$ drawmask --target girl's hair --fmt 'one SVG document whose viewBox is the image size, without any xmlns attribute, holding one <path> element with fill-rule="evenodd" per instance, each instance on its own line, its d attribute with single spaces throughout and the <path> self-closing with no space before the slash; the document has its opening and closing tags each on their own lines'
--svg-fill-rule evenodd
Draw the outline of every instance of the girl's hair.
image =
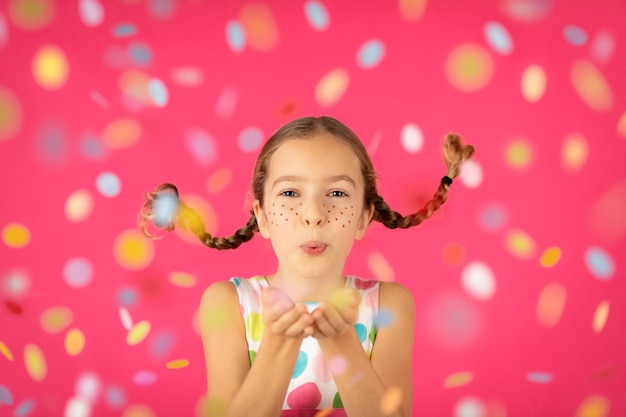
<svg viewBox="0 0 626 417">
<path fill-rule="evenodd" d="M 278 129 L 263 146 L 256 163 L 252 182 L 253 196 L 263 204 L 265 182 L 271 157 L 285 141 L 297 138 L 310 138 L 320 133 L 329 133 L 350 146 L 359 159 L 364 183 L 364 207 L 374 206 L 373 220 L 379 222 L 391 229 L 417 226 L 432 215 L 446 200 L 450 184 L 459 174 L 460 166 L 474 154 L 473 146 L 463 144 L 459 135 L 447 134 L 443 144 L 443 156 L 447 169 L 446 176 L 442 180 L 433 197 L 417 212 L 404 216 L 390 208 L 377 191 L 377 176 L 367 150 L 356 134 L 349 128 L 334 118 L 324 116 L 320 117 L 306 117 L 294 120 Z M 146 226 L 150 221 L 157 227 L 170 231 L 174 230 L 176 222 L 182 228 L 192 231 L 205 246 L 217 249 L 233 249 L 250 240 L 259 229 L 253 211 L 246 225 L 238 230 L 231 236 L 225 238 L 212 236 L 206 232 L 205 227 L 199 215 L 178 198 L 178 189 L 172 184 L 161 184 L 154 192 L 145 193 L 146 200 L 140 213 L 140 226 L 144 234 L 149 237 L 157 237 L 149 233 Z"/>
</svg>

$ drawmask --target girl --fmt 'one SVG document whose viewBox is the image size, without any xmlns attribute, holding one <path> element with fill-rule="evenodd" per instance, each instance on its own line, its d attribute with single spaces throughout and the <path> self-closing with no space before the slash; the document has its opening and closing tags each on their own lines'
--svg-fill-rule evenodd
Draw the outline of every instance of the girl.
<svg viewBox="0 0 626 417">
<path fill-rule="evenodd" d="M 258 232 L 271 243 L 279 262 L 273 274 L 245 279 L 237 278 L 212 284 L 203 294 L 200 307 L 201 327 L 208 379 L 208 407 L 210 416 L 399 416 L 410 417 L 412 404 L 412 348 L 414 325 L 414 304 L 410 292 L 398 283 L 365 280 L 343 274 L 344 265 L 354 241 L 363 238 L 370 221 L 379 221 L 389 228 L 407 228 L 420 224 L 446 201 L 448 190 L 462 163 L 473 155 L 473 147 L 462 143 L 457 135 L 447 135 L 442 152 L 448 169 L 433 198 L 419 211 L 405 217 L 392 210 L 377 192 L 375 171 L 365 148 L 356 135 L 342 123 L 330 117 L 306 117 L 289 123 L 278 130 L 263 147 L 256 163 L 253 180 L 254 200 L 248 224 L 227 238 L 213 237 L 207 233 L 199 216 L 180 200 L 175 185 L 164 184 L 146 196 L 147 200 L 142 211 L 144 234 L 149 221 L 167 230 L 174 230 L 174 223 L 189 229 L 207 246 L 218 249 L 232 249 L 249 240 Z M 381 320 L 383 314 L 392 320 Z"/>
</svg>

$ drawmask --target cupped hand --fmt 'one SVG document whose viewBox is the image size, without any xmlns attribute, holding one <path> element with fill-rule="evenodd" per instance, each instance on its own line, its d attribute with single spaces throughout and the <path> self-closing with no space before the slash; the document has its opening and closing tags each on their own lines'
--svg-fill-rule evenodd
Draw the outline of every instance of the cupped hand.
<svg viewBox="0 0 626 417">
<path fill-rule="evenodd" d="M 262 294 L 262 318 L 266 329 L 277 335 L 288 337 L 305 337 L 313 334 L 314 330 L 313 324 L 314 320 L 312 316 L 307 310 L 306 306 L 301 304 L 295 305 L 291 299 L 284 292 L 277 288 L 270 287 L 265 289 Z"/>
<path fill-rule="evenodd" d="M 311 313 L 315 322 L 313 337 L 317 338 L 334 337 L 343 334 L 356 324 L 358 319 L 359 306 L 361 302 L 361 295 L 357 290 L 350 288 L 344 288 L 335 292 L 328 301 L 322 302 L 319 307 Z"/>
</svg>

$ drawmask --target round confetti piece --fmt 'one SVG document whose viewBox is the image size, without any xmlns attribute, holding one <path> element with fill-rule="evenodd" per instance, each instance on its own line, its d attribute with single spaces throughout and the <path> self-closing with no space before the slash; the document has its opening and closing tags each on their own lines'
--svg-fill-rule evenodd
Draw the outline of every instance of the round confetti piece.
<svg viewBox="0 0 626 417">
<path fill-rule="evenodd" d="M 191 288 L 195 286 L 197 281 L 196 277 L 194 275 L 182 272 L 172 272 L 169 276 L 169 281 L 174 285 L 185 288 Z"/>
<path fill-rule="evenodd" d="M 91 282 L 93 274 L 93 267 L 87 258 L 77 257 L 68 260 L 63 267 L 63 277 L 65 281 L 70 287 L 77 288 L 81 288 L 86 286 Z"/>
<path fill-rule="evenodd" d="M 35 400 L 33 399 L 26 399 L 21 402 L 21 403 L 17 405 L 14 411 L 14 416 L 17 417 L 26 417 L 30 415 L 34 410 L 35 409 L 37 404 Z"/>
<path fill-rule="evenodd" d="M 482 184 L 483 180 L 483 171 L 481 165 L 474 160 L 467 160 L 461 165 L 459 177 L 462 183 L 467 187 L 471 189 L 478 188 Z"/>
<path fill-rule="evenodd" d="M 120 307 L 118 312 L 119 312 L 120 319 L 122 324 L 125 329 L 130 330 L 133 326 L 133 321 L 129 311 L 124 307 Z"/>
<path fill-rule="evenodd" d="M 118 176 L 111 172 L 102 172 L 96 179 L 96 187 L 101 194 L 106 197 L 111 198 L 118 196 L 121 190 L 121 182 Z"/>
<path fill-rule="evenodd" d="M 507 55 L 511 53 L 513 49 L 513 43 L 509 33 L 501 23 L 493 21 L 488 21 L 483 28 L 483 33 L 486 40 L 493 50 L 503 55 Z"/>
<path fill-rule="evenodd" d="M 65 329 L 73 320 L 73 313 L 69 308 L 63 307 L 50 307 L 43 312 L 40 317 L 40 323 L 42 327 L 46 332 L 54 334 L 59 333 Z"/>
<path fill-rule="evenodd" d="M 150 94 L 149 86 L 152 79 L 149 75 L 144 72 L 136 70 L 128 70 L 121 73 L 118 84 L 122 92 L 129 98 L 135 99 L 141 103 L 148 105 L 152 105 L 152 98 Z"/>
<path fill-rule="evenodd" d="M 222 416 L 227 414 L 228 407 L 228 403 L 222 399 L 216 396 L 209 397 L 205 395 L 198 400 L 196 407 L 196 417 L 205 417 Z"/>
<path fill-rule="evenodd" d="M 370 269 L 375 277 L 382 281 L 394 281 L 395 277 L 394 271 L 392 267 L 384 256 L 384 255 L 379 252 L 374 252 L 369 254 L 367 259 L 367 263 Z"/>
<path fill-rule="evenodd" d="M 2 385 L 0 385 L 0 405 L 3 404 L 8 405 L 12 405 L 14 401 L 12 393 L 9 390 L 6 386 Z"/>
<path fill-rule="evenodd" d="M 123 267 L 130 270 L 140 270 L 146 267 L 151 263 L 154 256 L 154 243 L 138 231 L 133 229 L 129 229 L 119 234 L 115 240 L 113 250 L 116 261 Z"/>
<path fill-rule="evenodd" d="M 78 223 L 87 219 L 92 213 L 94 205 L 94 200 L 90 191 L 81 189 L 73 192 L 66 200 L 64 209 L 66 218 L 71 222 Z"/>
<path fill-rule="evenodd" d="M 7 360 L 12 361 L 14 360 L 14 357 L 12 353 L 5 343 L 4 344 L 1 340 L 0 342 L 0 352 Z"/>
<path fill-rule="evenodd" d="M 137 385 L 147 386 L 155 383 L 158 379 L 157 375 L 153 372 L 145 370 L 141 370 L 134 374 L 133 378 L 133 382 Z"/>
<path fill-rule="evenodd" d="M 122 413 L 121 417 L 158 417 L 149 407 L 142 405 L 138 405 L 134 404 L 126 407 Z"/>
<path fill-rule="evenodd" d="M 489 231 L 496 231 L 500 230 L 504 226 L 505 226 L 508 220 L 508 213 L 505 207 L 497 203 L 493 203 L 486 206 L 481 210 L 479 215 L 480 219 L 480 224 L 483 229 Z"/>
<path fill-rule="evenodd" d="M 385 415 L 392 415 L 396 413 L 400 408 L 402 404 L 403 397 L 403 393 L 400 388 L 395 386 L 391 386 L 384 392 L 381 398 L 380 403 L 380 408 L 381 412 Z"/>
<path fill-rule="evenodd" d="M 248 127 L 241 131 L 238 137 L 238 144 L 240 149 L 244 152 L 248 153 L 255 152 L 262 146 L 264 137 L 263 131 L 257 127 Z"/>
<path fill-rule="evenodd" d="M 567 293 L 565 287 L 558 283 L 552 283 L 546 285 L 542 290 L 539 296 L 537 307 L 537 316 L 540 323 L 548 327 L 552 327 L 556 325 L 560 319 L 564 309 L 566 300 Z"/>
<path fill-rule="evenodd" d="M 471 397 L 465 397 L 458 402 L 455 408 L 454 413 L 454 417 L 485 417 L 487 414 L 486 410 L 486 406 L 479 398 Z"/>
<path fill-rule="evenodd" d="M 475 44 L 464 44 L 455 48 L 449 55 L 446 61 L 446 73 L 449 81 L 454 87 L 463 92 L 475 92 L 485 87 L 491 79 L 493 74 L 493 63 L 490 54 L 480 46 Z"/>
<path fill-rule="evenodd" d="M 548 16 L 552 9 L 552 1 L 546 0 L 504 0 L 502 6 L 503 11 L 510 17 L 523 22 L 536 22 Z"/>
<path fill-rule="evenodd" d="M 473 376 L 472 372 L 460 372 L 449 375 L 444 381 L 444 388 L 453 388 L 469 384 L 473 380 Z"/>
<path fill-rule="evenodd" d="M 304 6 L 304 10 L 306 18 L 311 27 L 316 30 L 321 31 L 326 30 L 330 24 L 330 17 L 328 12 L 326 8 L 323 3 L 314 0 L 310 0 L 305 2 Z"/>
<path fill-rule="evenodd" d="M 612 279 L 615 271 L 614 263 L 612 257 L 603 249 L 599 247 L 589 247 L 585 253 L 585 263 L 590 273 L 596 278 L 604 281 Z"/>
<path fill-rule="evenodd" d="M 174 69 L 171 74 L 171 79 L 172 83 L 178 86 L 187 88 L 200 86 L 204 81 L 204 75 L 203 71 L 199 68 L 191 66 L 187 66 Z"/>
<path fill-rule="evenodd" d="M 150 352 L 152 356 L 156 359 L 162 359 L 169 355 L 175 345 L 175 334 L 171 331 L 165 330 L 161 330 L 152 337 L 150 345 Z"/>
<path fill-rule="evenodd" d="M 231 50 L 236 53 L 242 52 L 245 48 L 246 42 L 246 33 L 244 28 L 241 22 L 237 20 L 232 20 L 227 23 L 226 28 L 226 37 L 227 43 Z"/>
<path fill-rule="evenodd" d="M 232 174 L 230 170 L 226 168 L 220 168 L 211 175 L 207 181 L 206 186 L 207 191 L 212 194 L 215 194 L 221 191 L 231 182 L 232 178 Z"/>
<path fill-rule="evenodd" d="M 101 160 L 106 156 L 107 152 L 103 142 L 98 138 L 94 136 L 90 135 L 86 135 L 81 137 L 81 152 L 83 156 L 89 159 L 96 160 Z"/>
<path fill-rule="evenodd" d="M 373 322 L 378 328 L 382 328 L 387 327 L 392 325 L 395 319 L 393 310 L 384 308 L 379 310 L 379 311 L 374 317 Z"/>
<path fill-rule="evenodd" d="M 259 4 L 245 4 L 240 13 L 240 20 L 245 32 L 247 41 L 252 48 L 262 52 L 266 52 L 274 49 L 278 42 L 278 31 L 271 11 L 267 6 Z"/>
<path fill-rule="evenodd" d="M 67 402 L 65 406 L 64 415 L 66 417 L 90 417 L 92 413 L 92 407 L 90 403 L 81 398 L 77 397 L 71 397 Z"/>
<path fill-rule="evenodd" d="M 486 300 L 492 298 L 495 292 L 496 286 L 495 278 L 490 268 L 483 262 L 474 261 L 468 264 L 463 270 L 461 276 L 462 285 L 465 291 L 471 296 L 479 300 Z"/>
<path fill-rule="evenodd" d="M 231 118 L 235 110 L 239 95 L 238 91 L 231 87 L 226 87 L 221 91 L 216 103 L 216 107 L 215 111 L 217 116 L 222 119 L 227 119 Z"/>
<path fill-rule="evenodd" d="M 217 214 L 212 205 L 208 203 L 205 199 L 197 195 L 191 194 L 185 194 L 180 197 L 182 201 L 184 201 L 188 207 L 192 208 L 201 218 L 205 226 L 206 231 L 214 236 L 218 226 L 218 219 Z M 175 232 L 181 239 L 188 243 L 201 245 L 202 244 L 194 234 L 185 231 L 178 227 Z"/>
<path fill-rule="evenodd" d="M 626 211 L 626 180 L 622 180 L 609 188 L 593 206 L 591 213 L 590 220 L 591 228 L 595 235 L 605 241 L 612 242 L 617 242 L 626 235 L 626 216 L 623 215 Z"/>
<path fill-rule="evenodd" d="M 13 0 L 9 2 L 8 14 L 10 18 L 15 25 L 21 28 L 30 30 L 39 29 L 45 26 L 54 19 L 55 7 L 53 0 Z"/>
<path fill-rule="evenodd" d="M 603 31 L 599 31 L 596 35 L 592 42 L 590 46 L 590 53 L 593 58 L 597 61 L 603 63 L 607 63 L 612 56 L 615 48 L 616 42 L 613 36 L 609 32 Z"/>
<path fill-rule="evenodd" d="M 113 36 L 119 38 L 125 38 L 130 37 L 137 34 L 138 30 L 135 24 L 128 23 L 121 23 L 114 26 L 112 33 Z"/>
<path fill-rule="evenodd" d="M 586 138 L 580 134 L 572 133 L 565 137 L 561 147 L 561 151 L 560 155 L 561 165 L 566 172 L 573 173 L 580 171 L 583 167 L 588 159 L 589 147 Z"/>
<path fill-rule="evenodd" d="M 316 101 L 323 106 L 329 106 L 337 102 L 344 94 L 348 87 L 350 78 L 348 72 L 343 69 L 339 68 L 330 71 L 321 78 L 316 87 L 315 94 Z"/>
<path fill-rule="evenodd" d="M 123 388 L 116 385 L 110 385 L 105 389 L 104 394 L 104 399 L 106 404 L 110 407 L 116 410 L 122 407 L 126 402 L 126 396 Z"/>
<path fill-rule="evenodd" d="M 16 96 L 10 91 L 0 86 L 0 142 L 13 138 L 20 130 L 22 126 L 23 120 L 22 108 L 20 103 Z"/>
<path fill-rule="evenodd" d="M 401 16 L 405 19 L 409 21 L 414 21 L 419 20 L 422 16 L 425 10 L 427 4 L 427 0 L 399 0 L 399 7 Z"/>
<path fill-rule="evenodd" d="M 545 372 L 532 372 L 528 374 L 527 375 L 527 380 L 530 382 L 540 384 L 547 384 L 553 381 L 553 376 L 551 373 Z"/>
<path fill-rule="evenodd" d="M 34 381 L 38 382 L 42 381 L 46 378 L 47 372 L 47 366 L 45 358 L 42 351 L 37 345 L 33 344 L 27 344 L 24 348 L 24 359 L 26 370 L 28 374 Z"/>
<path fill-rule="evenodd" d="M 366 69 L 370 69 L 378 66 L 384 57 L 385 53 L 385 46 L 383 42 L 377 39 L 375 39 L 364 42 L 357 52 L 357 63 L 361 68 Z"/>
<path fill-rule="evenodd" d="M 100 395 L 101 389 L 101 382 L 100 378 L 96 373 L 92 372 L 85 372 L 80 374 L 76 381 L 75 391 L 77 397 L 85 401 L 89 404 L 92 404 L 98 400 Z"/>
<path fill-rule="evenodd" d="M 189 361 L 185 359 L 180 359 L 176 360 L 172 360 L 165 364 L 168 369 L 179 369 L 187 367 L 189 365 Z"/>
<path fill-rule="evenodd" d="M 8 25 L 3 13 L 0 13 L 0 48 L 3 48 L 8 42 Z"/>
<path fill-rule="evenodd" d="M 82 21 L 86 26 L 90 27 L 94 27 L 99 26 L 102 22 L 104 18 L 104 9 L 101 3 L 97 0 L 79 0 L 79 13 Z"/>
<path fill-rule="evenodd" d="M 600 333 L 604 328 L 609 315 L 610 309 L 610 301 L 603 300 L 597 307 L 594 314 L 593 319 L 592 326 L 595 333 Z"/>
<path fill-rule="evenodd" d="M 534 157 L 534 152 L 529 142 L 523 139 L 518 139 L 509 143 L 506 148 L 506 161 L 509 166 L 517 170 L 522 170 L 528 168 L 532 164 Z"/>
<path fill-rule="evenodd" d="M 3 227 L 2 232 L 2 237 L 3 241 L 8 247 L 17 249 L 25 247 L 30 242 L 31 238 L 30 231 L 24 225 L 17 223 L 9 223 Z"/>
<path fill-rule="evenodd" d="M 142 342 L 148 335 L 151 329 L 151 325 L 149 321 L 143 320 L 138 322 L 134 325 L 132 327 L 127 334 L 126 341 L 128 345 L 133 346 L 138 344 Z"/>
<path fill-rule="evenodd" d="M 121 149 L 126 148 L 136 143 L 140 138 L 142 134 L 142 126 L 135 120 L 131 118 L 119 118 L 109 123 L 105 128 L 102 134 L 103 141 L 110 149 Z"/>
<path fill-rule="evenodd" d="M 32 69 L 35 80 L 43 89 L 50 90 L 56 90 L 64 86 L 69 76 L 69 68 L 67 59 L 64 53 L 59 47 L 52 45 L 47 45 L 40 48 L 36 53 L 33 60 Z"/>
<path fill-rule="evenodd" d="M 518 229 L 514 229 L 507 232 L 504 237 L 504 241 L 505 247 L 509 253 L 519 259 L 528 260 L 534 256 L 536 252 L 536 246 L 534 241 L 530 235 L 523 231 Z"/>
<path fill-rule="evenodd" d="M 200 166 L 207 167 L 213 165 L 218 159 L 218 149 L 216 140 L 207 132 L 205 130 L 197 128 L 191 128 L 186 132 L 184 140 L 188 150 L 192 157 Z"/>
<path fill-rule="evenodd" d="M 2 281 L 2 289 L 5 294 L 10 297 L 20 297 L 26 294 L 30 287 L 30 283 L 31 279 L 29 275 L 28 271 L 24 270 L 20 268 L 15 268 L 17 269 L 10 270 L 7 274 L 3 276 Z"/>
<path fill-rule="evenodd" d="M 119 304 L 124 307 L 130 307 L 134 306 L 137 302 L 138 298 L 137 292 L 132 288 L 122 288 L 118 293 L 117 299 Z"/>
<path fill-rule="evenodd" d="M 154 78 L 149 81 L 148 86 L 148 90 L 152 103 L 157 107 L 161 108 L 166 106 L 169 99 L 169 95 L 168 90 L 165 84 L 159 78 Z"/>
<path fill-rule="evenodd" d="M 522 95 L 526 101 L 533 103 L 538 102 L 543 96 L 546 89 L 547 81 L 545 71 L 539 65 L 531 65 L 524 70 L 521 81 L 521 89 Z"/>
<path fill-rule="evenodd" d="M 127 49 L 127 53 L 129 61 L 136 65 L 141 67 L 145 67 L 149 66 L 152 62 L 152 52 L 149 46 L 141 42 L 133 42 L 129 44 Z"/>
<path fill-rule="evenodd" d="M 549 247 L 541 254 L 540 259 L 540 265 L 545 268 L 550 268 L 555 266 L 559 261 L 561 257 L 562 253 L 560 247 Z"/>
<path fill-rule="evenodd" d="M 609 111 L 613 106 L 613 94 L 610 86 L 600 71 L 590 62 L 581 60 L 576 62 L 571 69 L 570 76 L 571 81 L 576 91 L 582 100 L 592 109 L 596 111 Z"/>
<path fill-rule="evenodd" d="M 455 267 L 461 265 L 465 258 L 466 254 L 465 249 L 461 244 L 454 242 L 450 242 L 444 246 L 442 256 L 445 263 L 449 266 Z"/>
<path fill-rule="evenodd" d="M 626 112 L 624 112 L 619 119 L 617 127 L 617 134 L 623 138 L 626 138 Z"/>
<path fill-rule="evenodd" d="M 588 36 L 586 32 L 581 28 L 577 26 L 573 25 L 568 25 L 563 28 L 563 35 L 566 41 L 570 44 L 574 46 L 584 46 L 588 40 Z"/>
<path fill-rule="evenodd" d="M 575 417 L 606 417 L 609 415 L 610 403 L 604 396 L 598 395 L 591 395 L 584 400 L 580 405 L 576 411 Z"/>
<path fill-rule="evenodd" d="M 84 350 L 85 344 L 85 338 L 84 334 L 81 330 L 76 328 L 71 328 L 68 332 L 65 337 L 64 344 L 66 352 L 71 356 L 76 356 L 80 354 Z"/>
<path fill-rule="evenodd" d="M 402 129 L 401 134 L 401 143 L 403 148 L 407 153 L 412 154 L 418 153 L 423 147 L 424 143 L 424 139 L 423 134 L 420 128 L 415 124 L 411 123 L 407 123 Z"/>
<path fill-rule="evenodd" d="M 8 310 L 12 313 L 16 315 L 20 315 L 23 313 L 23 309 L 21 305 L 16 302 L 12 300 L 6 300 L 5 304 Z"/>
</svg>

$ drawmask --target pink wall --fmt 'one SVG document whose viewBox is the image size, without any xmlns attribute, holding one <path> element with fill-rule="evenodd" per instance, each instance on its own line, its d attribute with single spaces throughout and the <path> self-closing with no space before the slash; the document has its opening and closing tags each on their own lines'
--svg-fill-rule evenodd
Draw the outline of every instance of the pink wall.
<svg viewBox="0 0 626 417">
<path fill-rule="evenodd" d="M 545 0 L 428 1 L 283 1 L 123 0 L 4 0 L 0 1 L 0 229 L 0 416 L 199 416 L 198 405 L 206 384 L 201 342 L 197 332 L 197 307 L 204 288 L 214 281 L 271 272 L 275 262 L 269 245 L 259 236 L 235 251 L 212 251 L 177 233 L 153 242 L 139 236 L 134 222 L 144 193 L 166 181 L 176 183 L 185 197 L 203 213 L 212 232 L 227 236 L 247 221 L 251 170 L 261 143 L 281 124 L 304 115 L 332 114 L 353 128 L 369 148 L 381 177 L 380 192 L 396 210 L 408 214 L 431 196 L 445 171 L 440 154 L 441 137 L 452 130 L 477 147 L 476 160 L 452 186 L 448 203 L 429 222 L 411 230 L 388 230 L 376 224 L 355 248 L 346 272 L 400 282 L 414 293 L 417 309 L 414 361 L 414 415 L 468 417 L 523 416 L 626 416 L 625 260 L 626 210 L 626 3 L 620 0 L 564 2 Z"/>
</svg>

